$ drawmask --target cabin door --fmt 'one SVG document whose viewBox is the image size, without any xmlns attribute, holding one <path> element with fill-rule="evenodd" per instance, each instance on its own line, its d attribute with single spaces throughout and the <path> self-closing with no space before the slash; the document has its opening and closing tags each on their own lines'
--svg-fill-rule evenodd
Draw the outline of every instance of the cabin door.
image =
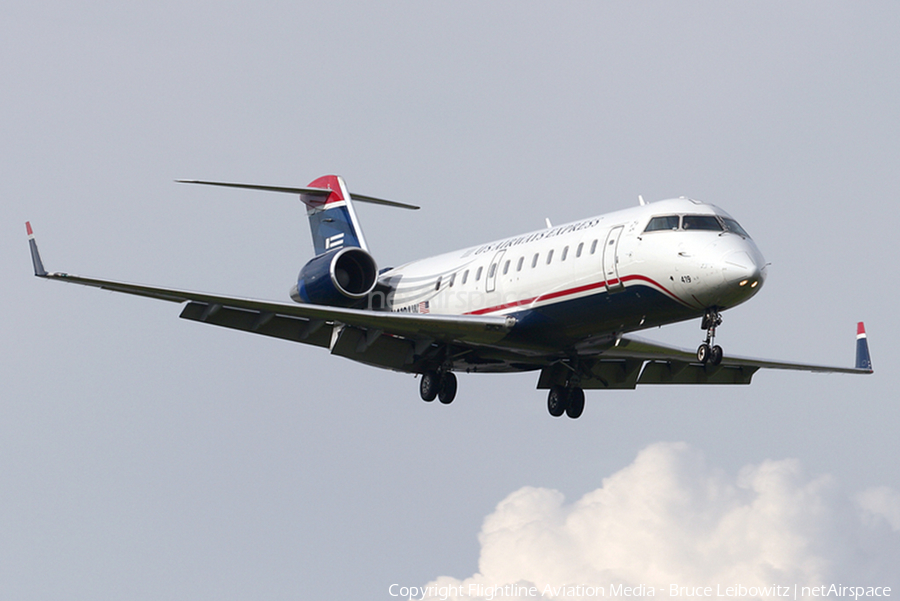
<svg viewBox="0 0 900 601">
<path fill-rule="evenodd" d="M 603 250 L 603 273 L 607 290 L 609 292 L 616 292 L 624 289 L 624 284 L 620 281 L 618 273 L 618 264 L 617 251 L 620 238 L 625 226 L 616 226 L 609 231 Z"/>
<path fill-rule="evenodd" d="M 505 249 L 497 252 L 492 260 L 488 270 L 485 287 L 486 292 L 490 293 L 495 291 L 497 277 L 500 269 L 500 263 L 506 251 Z"/>
</svg>

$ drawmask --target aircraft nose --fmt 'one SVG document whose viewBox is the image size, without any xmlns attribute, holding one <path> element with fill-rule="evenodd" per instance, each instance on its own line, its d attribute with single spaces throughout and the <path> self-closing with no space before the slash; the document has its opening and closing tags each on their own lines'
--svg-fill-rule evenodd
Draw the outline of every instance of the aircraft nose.
<svg viewBox="0 0 900 601">
<path fill-rule="evenodd" d="M 738 292 L 749 295 L 755 293 L 765 280 L 765 264 L 763 258 L 757 253 L 752 254 L 745 250 L 738 250 L 725 255 L 723 263 L 723 274 L 726 285 L 733 289 L 737 288 Z"/>
</svg>

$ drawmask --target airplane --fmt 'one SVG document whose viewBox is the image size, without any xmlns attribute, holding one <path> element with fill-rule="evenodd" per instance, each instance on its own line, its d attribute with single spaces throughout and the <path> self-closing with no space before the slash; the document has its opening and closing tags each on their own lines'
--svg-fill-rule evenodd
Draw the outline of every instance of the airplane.
<svg viewBox="0 0 900 601">
<path fill-rule="evenodd" d="M 407 209 L 420 207 L 349 192 L 342 177 L 327 174 L 301 188 L 193 180 L 177 182 L 299 195 L 307 211 L 316 255 L 303 266 L 290 293 L 293 303 L 226 296 L 93 278 L 45 270 L 30 222 L 26 224 L 35 276 L 184 304 L 180 318 L 326 348 L 331 354 L 374 366 L 419 376 L 419 394 L 424 401 L 451 404 L 458 390 L 456 373 L 539 372 L 537 388 L 548 391 L 547 406 L 552 417 L 580 418 L 585 407 L 584 389 L 633 389 L 642 384 L 748 384 L 759 369 L 873 374 L 864 324 L 858 323 L 855 367 L 836 367 L 727 355 L 714 340 L 724 311 L 753 298 L 766 280 L 767 264 L 750 235 L 729 214 L 714 205 L 683 197 L 646 203 L 640 196 L 638 206 L 572 222 L 513 236 L 379 270 L 360 227 L 354 201 Z M 698 318 L 705 337 L 695 352 L 634 336 L 633 332 Z"/>
</svg>

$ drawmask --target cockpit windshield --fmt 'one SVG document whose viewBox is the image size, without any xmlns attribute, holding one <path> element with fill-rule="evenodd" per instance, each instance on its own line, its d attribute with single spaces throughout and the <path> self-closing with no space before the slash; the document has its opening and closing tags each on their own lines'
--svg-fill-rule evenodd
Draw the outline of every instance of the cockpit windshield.
<svg viewBox="0 0 900 601">
<path fill-rule="evenodd" d="M 658 216 L 652 218 L 645 229 L 645 232 L 665 230 L 677 230 L 679 227 L 679 216 L 675 215 L 670 215 L 666 216 Z"/>
<path fill-rule="evenodd" d="M 733 218 L 707 214 L 705 215 L 671 215 L 655 216 L 651 218 L 643 232 L 670 231 L 705 231 L 728 232 L 747 238 L 751 237 Z"/>
<path fill-rule="evenodd" d="M 697 230 L 722 231 L 723 227 L 715 215 L 684 215 L 682 222 L 682 228 L 685 230 Z"/>
<path fill-rule="evenodd" d="M 740 235 L 746 238 L 750 238 L 749 234 L 738 224 L 738 222 L 731 218 L 723 217 L 722 220 L 724 223 L 727 232 L 728 231 Z"/>
</svg>

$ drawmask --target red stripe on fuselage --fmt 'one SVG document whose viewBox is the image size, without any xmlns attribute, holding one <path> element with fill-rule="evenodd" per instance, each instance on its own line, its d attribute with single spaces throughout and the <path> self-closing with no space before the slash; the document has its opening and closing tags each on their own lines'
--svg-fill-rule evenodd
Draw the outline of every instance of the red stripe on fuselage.
<svg viewBox="0 0 900 601">
<path fill-rule="evenodd" d="M 600 288 L 606 288 L 607 282 L 601 281 L 577 287 L 545 294 L 539 296 L 495 306 L 466 313 L 473 315 L 482 315 L 520 306 L 529 305 L 536 302 L 551 300 L 584 292 Z M 690 307 L 691 305 L 683 300 L 660 284 L 654 280 L 646 276 L 640 275 L 631 275 L 618 279 L 610 280 L 607 285 L 613 286 L 630 281 L 639 280 L 645 281 L 658 288 L 673 299 L 686 306 Z"/>
</svg>

